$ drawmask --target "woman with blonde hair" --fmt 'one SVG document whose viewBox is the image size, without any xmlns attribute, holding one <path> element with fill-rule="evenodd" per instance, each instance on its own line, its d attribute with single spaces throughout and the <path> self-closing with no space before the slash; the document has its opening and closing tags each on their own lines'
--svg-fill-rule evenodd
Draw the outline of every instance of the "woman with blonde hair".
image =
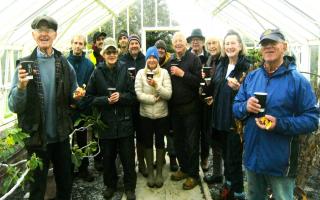
<svg viewBox="0 0 320 200">
<path fill-rule="evenodd" d="M 171 80 L 168 71 L 165 69 L 160 67 L 158 51 L 156 47 L 149 47 L 146 53 L 146 64 L 145 68 L 138 71 L 135 82 L 135 89 L 137 97 L 140 103 L 140 111 L 142 132 L 142 136 L 145 148 L 145 156 L 147 163 L 147 168 L 148 176 L 147 185 L 150 187 L 155 187 L 159 188 L 163 186 L 163 180 L 162 171 L 165 151 L 164 146 L 164 135 L 169 132 L 168 109 L 167 101 L 171 98 L 172 91 Z M 153 151 L 153 140 L 155 134 L 156 160 L 156 178 L 154 178 L 153 167 L 154 154 Z"/>
<path fill-rule="evenodd" d="M 229 31 L 224 38 L 222 48 L 222 57 L 211 80 L 211 93 L 214 99 L 211 125 L 213 130 L 212 131 L 214 139 L 221 145 L 224 164 L 224 171 L 225 183 L 222 189 L 221 198 L 225 199 L 230 197 L 239 200 L 245 199 L 243 183 L 242 160 L 242 145 L 240 137 L 236 130 L 235 119 L 232 113 L 232 105 L 235 97 L 245 76 L 248 71 L 250 64 L 246 56 L 246 48 L 239 34 L 234 31 Z"/>
</svg>

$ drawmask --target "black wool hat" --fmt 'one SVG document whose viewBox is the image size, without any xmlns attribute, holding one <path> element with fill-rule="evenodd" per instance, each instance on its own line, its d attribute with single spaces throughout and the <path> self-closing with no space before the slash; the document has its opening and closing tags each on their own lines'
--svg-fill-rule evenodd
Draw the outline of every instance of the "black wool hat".
<svg viewBox="0 0 320 200">
<path fill-rule="evenodd" d="M 121 30 L 118 35 L 118 42 L 120 38 L 120 37 L 124 36 L 128 38 L 128 32 L 125 30 Z"/>
<path fill-rule="evenodd" d="M 167 52 L 167 48 L 166 43 L 162 40 L 158 40 L 158 42 L 157 40 L 155 44 L 156 48 L 162 48 L 166 50 Z"/>
<path fill-rule="evenodd" d="M 102 36 L 106 37 L 106 33 L 102 32 L 98 32 L 100 31 L 96 32 L 93 36 L 93 43 L 95 43 L 98 37 Z"/>
</svg>

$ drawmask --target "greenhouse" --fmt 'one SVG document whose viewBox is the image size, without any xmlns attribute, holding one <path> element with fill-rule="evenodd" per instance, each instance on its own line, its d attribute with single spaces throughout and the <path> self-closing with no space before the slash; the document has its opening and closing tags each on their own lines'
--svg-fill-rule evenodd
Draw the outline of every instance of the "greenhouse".
<svg viewBox="0 0 320 200">
<path fill-rule="evenodd" d="M 8 109 L 8 97 L 18 60 L 30 54 L 37 45 L 32 35 L 31 24 L 36 17 L 46 15 L 55 19 L 58 23 L 57 36 L 52 46 L 68 56 L 71 49 L 71 40 L 73 36 L 81 34 L 85 37 L 86 43 L 84 51 L 88 54 L 93 52 L 94 33 L 101 32 L 117 41 L 120 31 L 125 30 L 129 36 L 134 33 L 140 37 L 141 52 L 145 55 L 148 48 L 155 45 L 156 41 L 160 39 L 164 40 L 171 54 L 174 50 L 171 40 L 175 32 L 180 31 L 188 38 L 195 29 L 201 29 L 202 33 L 205 38 L 215 37 L 223 40 L 228 31 L 233 30 L 239 33 L 249 53 L 261 49 L 260 39 L 261 35 L 266 29 L 279 29 L 284 35 L 289 48 L 286 54 L 294 57 L 299 72 L 310 82 L 317 97 L 317 105 L 319 105 L 320 49 L 320 13 L 318 9 L 320 2 L 309 0 L 178 0 L 30 0 L 9 0 L 1 2 L 0 11 L 0 69 L 0 138 L 3 138 L 3 133 L 17 123 L 17 116 Z M 320 141 L 318 131 L 314 137 L 305 139 L 306 145 L 310 145 L 312 153 L 304 152 L 306 157 L 310 158 L 305 165 L 309 165 L 305 173 L 306 179 L 301 187 L 302 193 L 308 194 L 308 199 L 319 199 L 320 156 L 318 142 Z M 162 194 L 161 199 L 198 199 L 197 192 L 204 199 L 217 199 L 218 186 L 208 186 L 202 179 L 201 189 L 179 196 L 181 194 L 172 189 L 162 189 L 158 191 L 147 191 L 148 199 L 157 199 L 156 196 Z M 146 181 L 140 182 L 143 177 L 138 175 L 137 198 L 144 199 L 138 193 L 144 191 L 142 184 L 147 188 Z M 20 190 L 14 197 L 6 199 L 21 199 L 21 195 L 26 195 Z M 0 186 L 4 172 L 0 165 Z M 80 188 L 93 189 L 91 187 L 77 183 Z M 170 182 L 168 169 L 164 174 L 169 177 L 166 181 Z M 175 184 L 168 187 L 177 188 Z M 207 174 L 201 171 L 202 177 Z M 0 164 L 4 159 L 0 156 Z M 82 199 L 80 196 L 72 199 Z M 124 197 L 119 194 L 119 199 Z M 0 188 L 0 200 L 2 194 Z M 87 195 L 85 199 L 90 199 Z M 312 138 L 313 142 L 309 143 Z"/>
</svg>

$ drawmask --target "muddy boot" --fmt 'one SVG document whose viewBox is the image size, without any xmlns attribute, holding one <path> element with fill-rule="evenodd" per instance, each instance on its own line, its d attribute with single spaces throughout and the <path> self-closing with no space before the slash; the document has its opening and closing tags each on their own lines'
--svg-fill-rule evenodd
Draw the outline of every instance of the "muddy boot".
<svg viewBox="0 0 320 200">
<path fill-rule="evenodd" d="M 157 163 L 156 174 L 155 185 L 158 189 L 159 188 L 163 186 L 163 182 L 164 182 L 162 174 L 163 164 L 163 158 L 165 153 L 164 149 L 156 149 L 156 157 Z"/>
<path fill-rule="evenodd" d="M 148 175 L 146 168 L 146 166 L 144 158 L 144 148 L 142 144 L 137 143 L 136 146 L 137 151 L 138 167 L 138 172 L 139 172 L 145 177 L 149 176 Z"/>
<path fill-rule="evenodd" d="M 145 155 L 147 163 L 147 173 L 148 171 L 147 185 L 152 188 L 153 186 L 154 188 L 155 183 L 154 174 L 153 169 L 154 171 L 153 164 L 154 157 L 153 154 L 153 149 L 145 149 Z"/>
</svg>

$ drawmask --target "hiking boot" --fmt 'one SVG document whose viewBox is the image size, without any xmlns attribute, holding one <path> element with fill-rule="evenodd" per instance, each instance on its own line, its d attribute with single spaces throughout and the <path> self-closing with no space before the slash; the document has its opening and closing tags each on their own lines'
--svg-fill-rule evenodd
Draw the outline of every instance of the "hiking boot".
<svg viewBox="0 0 320 200">
<path fill-rule="evenodd" d="M 132 190 L 129 190 L 125 191 L 125 192 L 127 199 L 128 200 L 136 200 L 136 196 L 134 191 Z"/>
<path fill-rule="evenodd" d="M 190 177 L 189 176 L 183 184 L 183 189 L 186 190 L 190 190 L 197 186 L 199 183 L 199 181 L 197 179 Z"/>
<path fill-rule="evenodd" d="M 206 176 L 204 177 L 204 181 L 208 184 L 213 184 L 222 183 L 223 177 L 221 176 L 212 175 L 210 176 Z"/>
<path fill-rule="evenodd" d="M 109 198 L 113 197 L 114 194 L 116 190 L 115 188 L 106 188 L 106 191 L 105 189 L 103 196 L 107 199 L 111 199 Z"/>
<path fill-rule="evenodd" d="M 171 176 L 171 180 L 175 181 L 179 181 L 184 179 L 188 177 L 188 175 L 180 170 L 178 170 L 178 171 L 172 174 Z"/>
</svg>

